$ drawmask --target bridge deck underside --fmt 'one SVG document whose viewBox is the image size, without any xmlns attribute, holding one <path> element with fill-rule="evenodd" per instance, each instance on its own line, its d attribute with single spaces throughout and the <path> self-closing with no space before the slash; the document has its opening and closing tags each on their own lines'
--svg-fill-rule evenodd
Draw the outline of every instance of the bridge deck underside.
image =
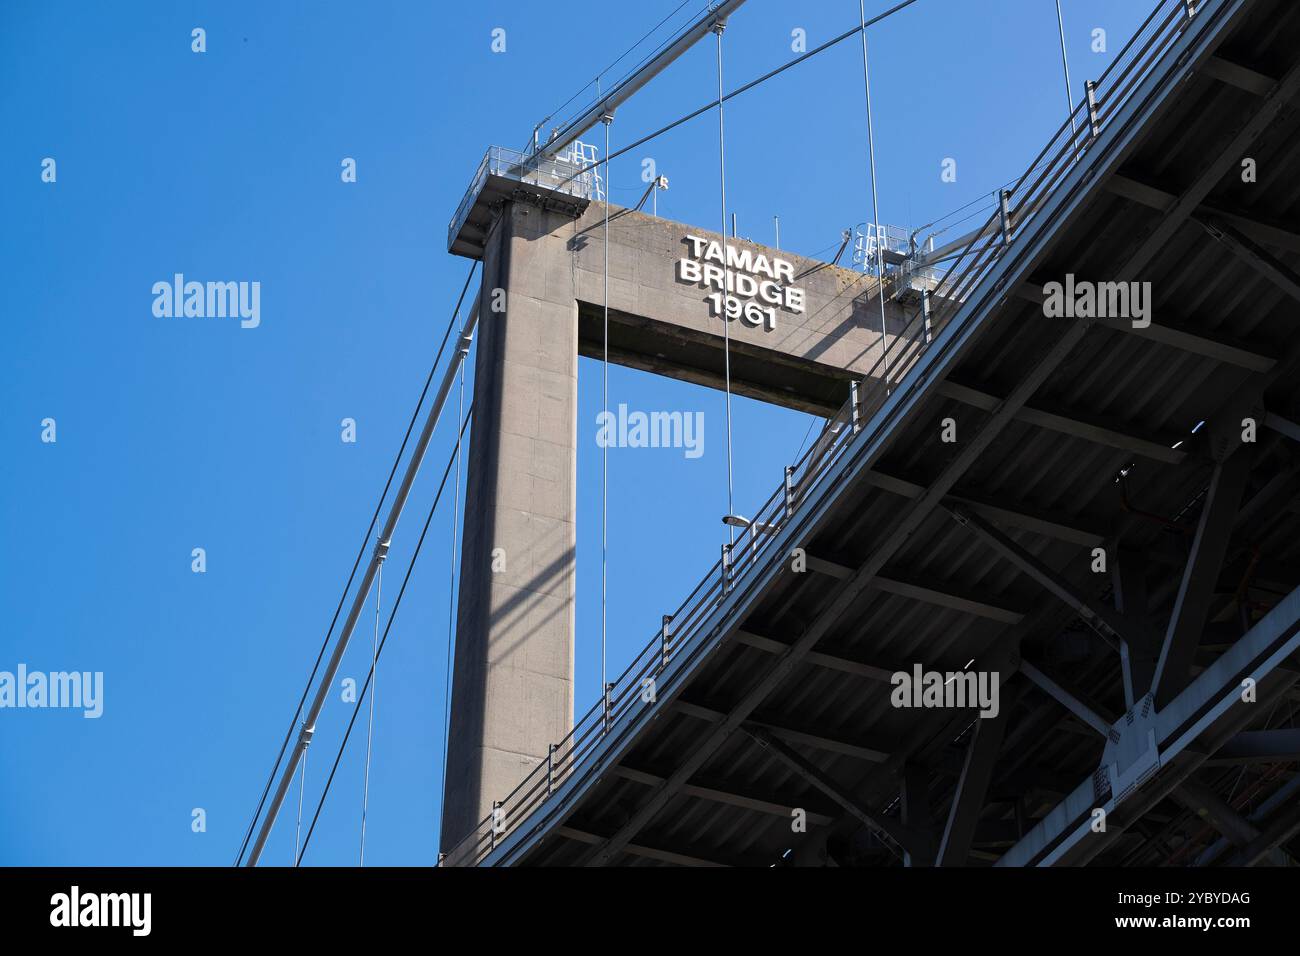
<svg viewBox="0 0 1300 956">
<path fill-rule="evenodd" d="M 808 573 L 783 572 L 748 610 L 740 630 L 707 656 L 611 767 L 505 861 L 516 864 L 901 865 L 904 792 L 913 862 L 928 862 L 954 826 L 944 863 L 996 862 L 1101 764 L 1106 737 L 1013 663 L 1003 667 L 1004 735 L 995 743 L 987 787 L 974 789 L 971 741 L 984 730 L 972 710 L 892 707 L 890 672 L 991 667 L 1011 647 L 1109 725 L 1128 710 L 1119 652 L 1075 608 L 953 515 L 953 506 L 975 514 L 1058 577 L 1059 587 L 1142 622 L 1162 640 L 1177 604 L 1222 451 L 1240 440 L 1241 420 L 1264 409 L 1286 421 L 1300 418 L 1296 365 L 1300 304 L 1284 275 L 1300 269 L 1300 132 L 1294 83 L 1282 92 L 1287 101 L 1237 155 L 1251 120 L 1277 104 L 1259 80 L 1224 81 L 1222 68 L 1198 68 L 1111 171 L 1097 177 L 1035 264 L 981 324 L 958 359 L 893 430 L 870 471 L 843 485 L 804 547 L 815 562 Z M 1292 798 L 1275 811 L 1266 802 L 1300 774 L 1299 753 L 1239 756 L 1209 755 L 1167 795 L 1152 799 L 1099 849 L 1072 861 L 1123 864 L 1191 863 L 1204 853 L 1225 863 L 1263 832 L 1273 854 L 1300 850 Z M 1191 587 L 1212 593 L 1186 677 L 1208 667 L 1300 583 L 1300 436 L 1261 423 L 1249 466 L 1221 560 L 1191 578 Z M 1155 297 L 1151 330 L 1096 322 L 1062 356 L 1052 352 L 1075 322 L 1042 315 L 1043 283 L 1072 272 L 1081 279 L 1116 279 L 1136 260 Z M 1279 82 L 1292 76 L 1300 55 L 1300 8 L 1260 1 L 1231 23 L 1216 56 Z M 834 601 L 917 507 L 916 524 L 812 646 L 683 780 L 673 777 Z M 1240 731 L 1290 727 L 1300 707 L 1290 660 Z M 1251 246 L 1215 238 L 1197 219 L 1218 215 L 1268 254 L 1252 261 Z M 1115 567 L 1095 574 L 1091 550 L 1102 545 L 1129 577 L 1127 601 L 1117 601 Z M 1220 803 L 1251 829 L 1225 843 Z M 923 492 L 960 469 L 950 490 L 930 504 Z M 1028 400 L 1006 421 L 999 415 L 1023 387 Z M 1258 182 L 1242 182 L 1241 159 L 1255 159 Z M 796 808 L 807 813 L 807 833 L 791 828 Z M 957 442 L 940 440 L 947 418 L 956 422 Z M 1049 360 L 1054 365 L 1037 386 L 1026 386 Z M 979 436 L 983 447 L 967 462 L 961 455 Z M 976 793 L 954 814 L 963 785 Z M 1200 181 L 1219 164 L 1206 195 Z M 972 835 L 959 838 L 963 814 Z"/>
</svg>

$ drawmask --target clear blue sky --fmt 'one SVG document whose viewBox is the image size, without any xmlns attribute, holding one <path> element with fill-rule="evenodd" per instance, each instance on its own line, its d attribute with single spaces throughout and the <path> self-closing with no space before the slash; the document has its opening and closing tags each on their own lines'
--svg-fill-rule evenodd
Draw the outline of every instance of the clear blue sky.
<svg viewBox="0 0 1300 956">
<path fill-rule="evenodd" d="M 0 5 L 0 297 L 6 332 L 0 355 L 0 669 L 103 671 L 104 716 L 94 721 L 68 710 L 0 710 L 0 864 L 225 864 L 232 861 L 470 263 L 445 252 L 446 225 L 487 145 L 524 145 L 535 125 L 679 3 L 245 2 L 100 4 L 10 0 Z M 917 227 L 985 195 L 1019 173 L 1065 116 L 1054 0 L 923 0 L 870 31 L 882 221 Z M 834 250 L 841 229 L 871 217 L 860 50 L 853 39 L 728 105 L 728 196 L 743 235 L 770 242 L 773 215 L 780 215 L 782 246 L 808 255 Z M 722 395 L 616 367 L 609 378 L 612 404 L 705 412 L 705 455 L 688 461 L 679 450 L 613 449 L 610 458 L 610 665 L 617 674 L 717 557 L 726 505 Z M 380 667 L 366 863 L 429 864 L 437 858 L 451 528 L 450 494 L 439 511 Z M 600 533 L 599 364 L 583 360 L 580 379 L 577 711 L 599 696 Z M 652 157 L 671 184 L 659 214 L 717 229 L 716 117 L 708 114 L 613 164 L 613 201 L 631 204 L 641 193 L 641 158 Z M 804 28 L 810 48 L 854 24 L 855 0 L 802 4 L 750 0 L 725 33 L 728 89 L 791 58 L 791 30 Z M 808 432 L 810 417 L 735 399 L 736 509 L 744 513 L 771 493 Z M 615 148 L 708 100 L 716 89 L 712 45 L 688 54 L 617 114 Z M 1148 12 L 1149 0 L 1064 0 L 1076 99 Z M 260 281 L 261 326 L 243 330 L 232 320 L 155 318 L 151 286 L 179 272 L 196 279 Z M 354 735 L 306 862 L 351 865 L 357 858 L 365 733 Z M 388 561 L 384 606 L 388 608 L 455 437 L 449 416 L 440 427 Z M 308 762 L 308 805 L 312 807 L 351 707 L 332 694 Z M 292 856 L 296 787 L 264 859 L 287 864 Z M 364 677 L 373 617 L 368 615 L 340 675 Z M 357 159 L 358 182 L 340 182 L 342 158 Z M 944 157 L 958 160 L 957 183 L 939 181 Z M 1095 27 L 1107 29 L 1109 53 L 1090 51 Z M 357 420 L 357 443 L 340 441 L 342 418 Z M 206 28 L 207 52 L 191 52 L 192 28 Z M 41 442 L 42 419 L 57 420 L 57 443 Z M 207 573 L 191 573 L 193 548 L 206 549 Z M 56 159 L 57 182 L 41 182 L 43 158 Z M 192 832 L 192 809 L 206 810 L 207 832 Z M 490 50 L 495 27 L 506 29 L 506 53 Z"/>
</svg>

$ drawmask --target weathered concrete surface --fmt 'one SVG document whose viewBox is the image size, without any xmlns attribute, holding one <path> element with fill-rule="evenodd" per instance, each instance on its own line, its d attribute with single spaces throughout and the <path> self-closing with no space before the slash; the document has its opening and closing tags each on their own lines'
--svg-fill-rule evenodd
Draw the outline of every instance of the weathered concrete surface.
<svg viewBox="0 0 1300 956">
<path fill-rule="evenodd" d="M 578 355 L 602 353 L 604 281 L 604 206 L 595 204 L 578 220 L 517 201 L 506 205 L 485 246 L 472 431 L 469 457 L 442 843 L 448 850 L 480 822 L 567 733 L 572 725 Z M 821 263 L 741 241 L 727 240 L 737 248 L 787 260 L 806 299 L 803 315 L 778 308 L 772 330 L 730 323 L 733 391 L 822 413 L 841 406 L 851 381 L 868 373 L 880 356 L 880 313 L 873 277 L 829 266 L 801 277 Z M 687 234 L 715 241 L 718 234 L 642 214 L 612 208 L 609 232 L 611 360 L 718 387 L 723 381 L 723 323 L 709 313 L 708 288 L 680 279 L 677 260 L 692 256 Z M 907 320 L 892 303 L 886 309 L 891 331 Z M 504 313 L 492 312 L 493 289 L 506 289 Z"/>
<path fill-rule="evenodd" d="M 492 800 L 503 798 L 569 730 L 572 721 L 577 369 L 577 306 L 566 256 L 557 257 L 537 238 L 543 214 L 531 206 L 515 204 L 498 223 L 485 254 L 475 374 L 474 416 L 467 472 L 465 515 L 442 840 L 448 849 L 491 812 Z M 508 289 L 505 313 L 492 312 L 494 288 Z"/>
<path fill-rule="evenodd" d="M 727 244 L 742 252 L 791 262 L 796 280 L 791 284 L 805 291 L 805 313 L 797 314 L 777 307 L 775 329 L 755 328 L 735 319 L 729 323 L 732 391 L 823 415 L 839 408 L 847 397 L 849 382 L 869 374 L 880 358 L 881 314 L 873 277 L 739 239 L 727 239 Z M 609 225 L 610 360 L 718 388 L 723 384 L 724 337 L 721 319 L 711 313 L 707 296 L 716 289 L 680 279 L 678 261 L 692 256 L 688 234 L 721 244 L 718 233 L 612 206 Z M 549 241 L 563 240 L 573 262 L 580 305 L 580 347 L 584 354 L 602 355 L 604 287 L 604 205 L 595 202 L 579 220 L 563 222 Z M 886 302 L 886 326 L 891 335 L 900 332 L 916 309 L 905 313 L 896 303 Z"/>
</svg>

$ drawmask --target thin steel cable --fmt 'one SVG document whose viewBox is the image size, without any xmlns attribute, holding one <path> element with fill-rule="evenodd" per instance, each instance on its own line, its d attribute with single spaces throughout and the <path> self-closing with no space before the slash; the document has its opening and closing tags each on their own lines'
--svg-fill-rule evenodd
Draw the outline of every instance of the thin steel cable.
<svg viewBox="0 0 1300 956">
<path fill-rule="evenodd" d="M 413 571 L 454 462 L 454 453 L 449 458 L 443 475 L 411 558 L 405 571 L 403 579 L 386 624 L 375 655 L 375 662 L 381 656 Z M 366 679 L 354 708 L 346 730 L 337 752 L 330 772 L 314 813 L 295 866 L 300 866 L 329 792 L 362 705 L 366 698 L 373 675 L 373 666 Z M 460 428 L 460 434 L 463 434 L 473 412 L 472 400 Z"/>
<path fill-rule="evenodd" d="M 360 546 L 349 577 L 341 594 L 332 619 L 281 746 L 269 774 L 258 804 L 246 830 L 235 865 L 240 865 L 261 814 L 315 678 L 330 642 L 340 614 L 371 536 L 425 399 L 463 301 L 479 263 L 474 261 L 464 283 L 443 338 L 396 456 L 389 475 Z"/>
<path fill-rule="evenodd" d="M 602 401 L 603 407 L 602 422 L 605 429 L 609 428 L 609 411 L 608 388 L 609 365 L 609 183 L 610 128 L 613 118 L 607 114 L 604 120 L 605 131 L 604 172 L 605 189 L 603 237 L 604 267 L 603 362 L 602 367 Z M 602 445 L 602 525 L 601 634 L 601 699 L 604 700 L 607 693 L 607 625 L 608 491 L 608 456 L 609 436 L 607 432 Z"/>
<path fill-rule="evenodd" d="M 299 854 L 301 831 L 303 800 L 303 796 L 305 788 L 305 777 L 308 749 L 304 749 L 301 762 L 299 786 L 300 786 L 299 798 L 297 812 L 297 821 L 295 833 L 295 849 L 293 858 L 296 864 Z"/>
<path fill-rule="evenodd" d="M 835 46 L 861 31 L 864 26 L 856 25 L 850 29 L 731 91 L 723 97 L 724 102 L 749 91 L 770 79 Z M 711 101 L 631 143 L 610 155 L 611 160 L 621 156 L 713 109 L 717 100 Z M 903 0 L 867 21 L 866 26 L 882 21 L 919 1 L 915 0 Z M 564 178 L 555 188 L 561 188 L 578 176 L 589 171 L 590 167 L 584 166 Z"/>
<path fill-rule="evenodd" d="M 935 231 L 933 235 L 938 236 L 984 212 L 990 211 L 1000 205 L 996 200 L 990 203 L 986 197 L 990 194 L 986 191 L 974 199 L 948 212 L 934 220 L 913 230 L 914 236 L 951 218 L 978 204 L 983 204 L 974 212 Z M 996 196 L 1003 189 L 1011 189 L 1021 177 L 1014 177 L 991 192 Z M 1026 171 L 1027 175 L 1052 164 L 1053 160 L 1049 158 L 1037 163 Z"/>
<path fill-rule="evenodd" d="M 872 114 L 866 22 L 864 0 L 860 0 L 861 39 L 868 133 L 869 158 L 873 212 L 873 227 L 876 232 L 876 275 L 878 283 L 877 293 L 879 298 L 882 336 L 882 379 L 885 385 L 885 393 L 889 395 L 889 368 L 886 317 L 884 298 L 883 273 L 883 246 L 880 233 L 880 220 L 878 208 L 877 181 L 874 148 L 874 132 Z"/>
<path fill-rule="evenodd" d="M 825 427 L 826 419 L 812 416 L 807 430 L 794 457 L 795 461 L 798 461 L 811 434 L 813 427 L 820 423 Z"/>
<path fill-rule="evenodd" d="M 377 661 L 381 606 L 383 564 L 381 563 L 378 570 L 376 585 L 375 618 L 374 635 L 372 645 L 372 654 L 371 673 L 374 677 L 374 686 L 369 698 L 369 711 L 367 733 L 360 835 L 359 867 L 363 867 L 365 846 L 369 785 L 371 765 L 375 704 L 377 696 Z"/>
<path fill-rule="evenodd" d="M 1077 126 L 1075 116 L 1075 110 L 1072 99 L 1071 86 L 1061 4 L 1061 0 L 1056 0 L 1056 9 L 1064 74 L 1065 92 L 1067 103 L 1067 110 L 1070 120 L 1072 133 L 1077 135 Z"/>
<path fill-rule="evenodd" d="M 680 4 L 605 68 L 571 95 L 568 99 L 544 118 L 539 125 L 544 125 L 553 119 L 588 88 L 595 84 L 598 90 L 597 97 L 558 120 L 558 127 L 564 127 L 574 118 L 592 106 L 599 97 L 599 87 L 600 79 L 674 17 L 688 4 L 690 0 L 683 0 Z M 615 86 L 627 79 L 675 40 L 686 27 L 673 31 L 669 37 L 648 53 L 624 75 L 615 82 Z M 707 5 L 701 12 L 707 9 Z"/>
<path fill-rule="evenodd" d="M 715 25 L 718 93 L 717 106 L 718 111 L 721 220 L 722 258 L 724 275 L 721 316 L 724 332 L 724 355 L 727 486 L 727 516 L 734 516 L 730 371 L 729 339 L 730 317 L 729 313 L 730 297 L 729 259 L 726 226 L 727 209 L 725 163 L 724 91 L 723 84 L 723 52 L 722 37 L 724 25 L 720 22 Z M 729 545 L 733 545 L 735 537 L 734 527 L 727 523 Z"/>
</svg>

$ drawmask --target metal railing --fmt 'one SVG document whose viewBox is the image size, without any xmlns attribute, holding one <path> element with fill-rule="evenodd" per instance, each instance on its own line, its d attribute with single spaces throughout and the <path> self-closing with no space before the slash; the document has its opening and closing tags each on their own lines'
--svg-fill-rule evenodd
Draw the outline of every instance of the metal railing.
<svg viewBox="0 0 1300 956">
<path fill-rule="evenodd" d="M 754 515 L 746 535 L 722 549 L 721 558 L 627 668 L 550 753 L 477 827 L 442 858 L 445 865 L 474 865 L 482 861 L 550 797 L 568 783 L 579 784 L 586 774 L 580 764 L 598 764 L 602 745 L 611 738 L 614 746 L 631 732 L 634 716 L 642 715 L 686 675 L 692 663 L 710 648 L 710 638 L 727 632 L 731 618 L 713 621 L 714 613 L 728 598 L 749 593 L 766 573 L 791 555 L 775 552 L 775 542 L 786 530 L 803 531 L 831 486 L 823 481 L 894 392 L 917 386 L 904 380 L 921 356 L 1015 242 L 1015 237 L 1046 207 L 1049 196 L 1189 24 L 1211 4 L 1201 2 L 1199 13 L 1184 0 L 1162 0 L 1098 81 L 1087 85 L 1087 95 L 1009 192 L 1007 199 L 955 258 L 930 293 L 933 309 L 918 308 L 903 330 L 886 343 L 882 354 L 796 465 L 786 468 L 782 484 Z M 881 435 L 893 420 L 888 416 L 873 427 L 873 435 Z M 984 293 L 981 301 L 1002 293 L 1000 281 Z M 1082 115 L 1087 119 L 1077 131 L 1071 125 Z M 877 377 L 883 364 L 889 375 Z"/>
<path fill-rule="evenodd" d="M 897 226 L 886 224 L 860 223 L 853 228 L 854 243 L 852 261 L 854 265 L 864 272 L 874 272 L 876 257 L 884 252 L 892 252 L 903 258 L 913 254 L 912 237 L 907 231 Z"/>
<path fill-rule="evenodd" d="M 576 142 L 568 151 L 554 156 L 543 153 L 530 154 L 506 147 L 494 146 L 488 149 L 450 223 L 448 230 L 448 248 L 454 242 L 490 175 L 494 175 L 588 200 L 603 198 L 603 187 L 596 169 L 594 155 L 583 151 L 592 149 Z"/>
</svg>

